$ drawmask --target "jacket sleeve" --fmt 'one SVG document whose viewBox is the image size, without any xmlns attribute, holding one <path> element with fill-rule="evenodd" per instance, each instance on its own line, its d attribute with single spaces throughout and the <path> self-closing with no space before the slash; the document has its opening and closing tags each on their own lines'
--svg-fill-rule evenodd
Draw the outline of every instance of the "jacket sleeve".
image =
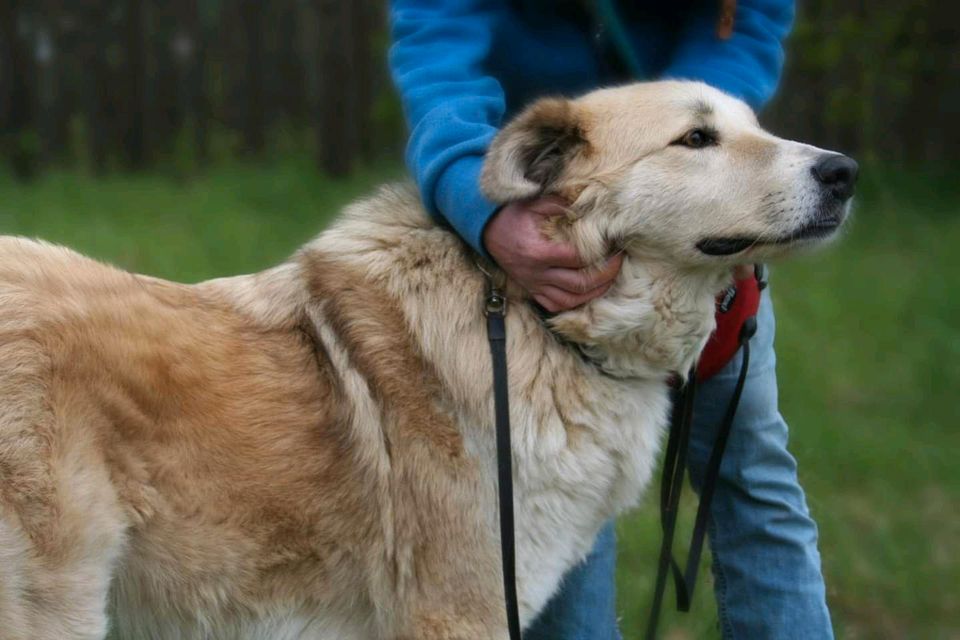
<svg viewBox="0 0 960 640">
<path fill-rule="evenodd" d="M 500 125 L 505 109 L 504 93 L 498 81 L 486 73 L 484 67 L 492 42 L 495 22 L 502 14 L 504 3 L 490 0 L 392 0 L 390 7 L 392 44 L 389 55 L 390 70 L 400 95 L 411 131 L 405 158 L 418 186 L 425 206 L 432 215 L 444 219 L 474 248 L 483 253 L 481 232 L 497 208 L 480 193 L 479 178 L 484 154 Z"/>
<path fill-rule="evenodd" d="M 755 109 L 759 109 L 772 97 L 780 78 L 784 61 L 783 42 L 792 25 L 794 14 L 794 0 L 742 0 L 737 3 L 733 32 L 730 38 L 723 40 L 716 35 L 717 12 L 703 11 L 693 15 L 681 34 L 675 51 L 663 75 L 672 78 L 700 80 L 742 99 Z"/>
</svg>

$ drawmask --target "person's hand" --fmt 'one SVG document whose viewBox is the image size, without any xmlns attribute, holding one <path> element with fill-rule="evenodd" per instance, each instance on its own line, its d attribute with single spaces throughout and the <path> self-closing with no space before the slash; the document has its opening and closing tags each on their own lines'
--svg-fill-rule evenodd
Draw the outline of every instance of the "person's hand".
<svg viewBox="0 0 960 640">
<path fill-rule="evenodd" d="M 559 312 L 574 308 L 602 295 L 610 288 L 621 267 L 623 254 L 612 255 L 601 268 L 585 266 L 572 244 L 550 240 L 541 231 L 545 218 L 565 214 L 565 202 L 552 196 L 537 199 L 506 204 L 488 223 L 483 233 L 483 241 L 486 249 L 508 276 L 531 294 L 534 300 L 550 312 Z"/>
</svg>

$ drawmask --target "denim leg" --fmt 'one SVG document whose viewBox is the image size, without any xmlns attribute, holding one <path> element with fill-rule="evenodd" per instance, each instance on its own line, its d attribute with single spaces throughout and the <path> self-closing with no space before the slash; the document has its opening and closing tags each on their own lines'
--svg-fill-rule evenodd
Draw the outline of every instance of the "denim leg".
<svg viewBox="0 0 960 640">
<path fill-rule="evenodd" d="M 817 546 L 817 528 L 810 515 L 798 480 L 796 462 L 787 450 L 788 428 L 778 410 L 774 349 L 774 318 L 770 296 L 764 291 L 758 315 L 758 330 L 752 341 L 748 377 L 724 457 L 712 506 L 708 532 L 713 556 L 716 595 L 722 635 L 726 639 L 819 640 L 833 638 Z M 689 457 L 691 481 L 699 489 L 715 436 L 740 370 L 740 353 L 721 372 L 700 386 L 696 402 Z"/>
<path fill-rule="evenodd" d="M 615 603 L 615 564 L 616 556 L 614 527 L 612 521 L 603 528 L 597 538 L 594 548 L 585 560 L 566 574 L 559 590 L 524 635 L 525 640 L 619 640 L 621 636 L 617 627 Z"/>
</svg>

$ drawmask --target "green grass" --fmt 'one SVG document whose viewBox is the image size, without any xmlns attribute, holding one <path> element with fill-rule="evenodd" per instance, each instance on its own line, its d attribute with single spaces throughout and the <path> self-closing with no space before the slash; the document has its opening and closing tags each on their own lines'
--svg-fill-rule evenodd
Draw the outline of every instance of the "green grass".
<svg viewBox="0 0 960 640">
<path fill-rule="evenodd" d="M 184 182 L 161 174 L 112 175 L 98 180 L 73 173 L 52 173 L 37 183 L 23 186 L 0 174 L 0 233 L 35 236 L 70 246 L 89 255 L 112 262 L 130 270 L 186 282 L 259 270 L 279 262 L 319 231 L 349 201 L 368 192 L 372 185 L 401 176 L 400 170 L 393 166 L 368 169 L 343 182 L 319 178 L 309 159 L 289 159 L 266 167 L 238 164 L 221 167 Z"/>
<path fill-rule="evenodd" d="M 830 605 L 840 638 L 960 638 L 960 411 L 953 395 L 960 386 L 960 192 L 954 174 L 937 176 L 867 168 L 854 220 L 845 239 L 829 251 L 774 268 L 772 289 L 777 307 L 781 408 L 791 427 L 791 442 L 811 509 L 818 523 Z M 70 173 L 52 174 L 32 186 L 21 186 L 0 175 L 0 233 L 17 233 L 60 242 L 130 269 L 185 282 L 261 269 L 282 259 L 322 227 L 343 204 L 399 172 L 392 167 L 368 170 L 347 181 L 334 182 L 317 177 L 309 162 L 292 160 L 264 167 L 231 165 L 184 183 L 156 175 L 110 177 L 97 181 Z M 641 510 L 620 521 L 619 590 L 625 638 L 638 639 L 649 601 L 659 536 L 652 491 Z M 669 638 L 717 638 L 709 571 L 704 569 L 692 614 L 666 613 L 662 627 Z M 695 505 L 686 500 L 687 528 Z"/>
</svg>

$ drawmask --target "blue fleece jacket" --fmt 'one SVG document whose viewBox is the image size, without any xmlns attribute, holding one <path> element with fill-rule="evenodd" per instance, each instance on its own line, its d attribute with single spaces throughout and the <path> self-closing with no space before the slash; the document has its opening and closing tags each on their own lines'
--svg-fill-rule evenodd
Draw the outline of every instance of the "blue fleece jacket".
<svg viewBox="0 0 960 640">
<path fill-rule="evenodd" d="M 391 0 L 392 45 L 388 61 L 411 129 L 406 158 L 428 211 L 447 222 L 471 245 L 483 254 L 482 231 L 496 209 L 480 192 L 478 181 L 484 154 L 504 118 L 539 95 L 576 95 L 597 87 L 627 79 L 613 71 L 612 56 L 603 54 L 585 2 L 565 0 Z M 647 78 L 663 77 L 701 80 L 742 99 L 756 109 L 770 98 L 780 77 L 783 59 L 782 42 L 793 20 L 794 0 L 741 0 L 737 4 L 732 37 L 722 40 L 716 34 L 720 3 L 715 0 L 658 1 L 634 0 L 622 3 L 621 22 L 633 51 L 633 71 Z"/>
</svg>

